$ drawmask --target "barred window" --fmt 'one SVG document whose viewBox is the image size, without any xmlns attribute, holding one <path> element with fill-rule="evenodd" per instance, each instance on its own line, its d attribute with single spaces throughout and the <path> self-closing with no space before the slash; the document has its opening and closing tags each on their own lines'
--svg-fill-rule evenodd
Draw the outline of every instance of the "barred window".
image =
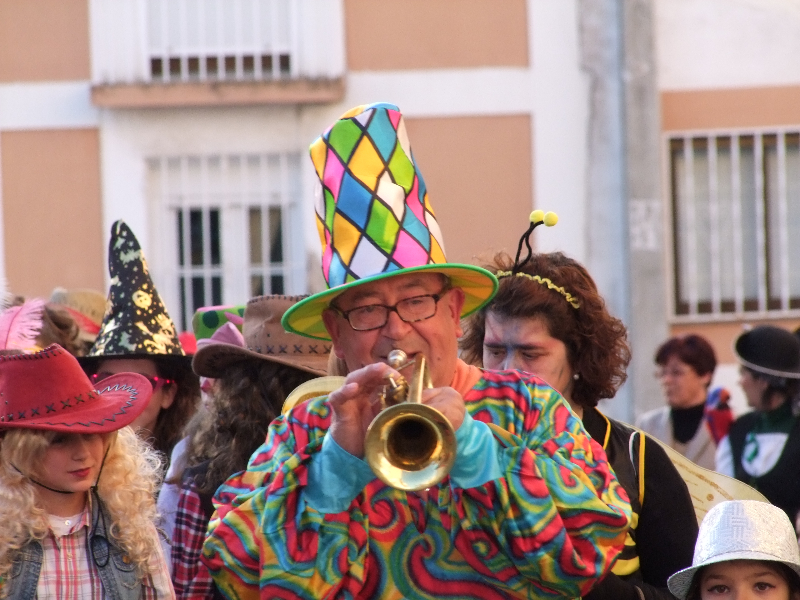
<svg viewBox="0 0 800 600">
<path fill-rule="evenodd" d="M 177 301 L 179 308 L 173 316 L 183 330 L 191 326 L 191 318 L 197 308 L 232 303 L 241 304 L 254 295 L 291 293 L 292 287 L 303 287 L 304 282 L 294 283 L 303 260 L 293 261 L 299 236 L 295 219 L 300 186 L 300 153 L 270 154 L 164 157 L 147 160 L 151 201 L 159 208 L 164 220 L 171 224 L 159 229 L 172 240 L 162 240 L 163 258 L 172 267 L 165 270 L 166 288 Z"/>
<path fill-rule="evenodd" d="M 800 313 L 800 133 L 796 130 L 674 136 L 669 141 L 669 150 L 674 251 L 674 313 L 677 320 L 720 319 Z"/>
</svg>

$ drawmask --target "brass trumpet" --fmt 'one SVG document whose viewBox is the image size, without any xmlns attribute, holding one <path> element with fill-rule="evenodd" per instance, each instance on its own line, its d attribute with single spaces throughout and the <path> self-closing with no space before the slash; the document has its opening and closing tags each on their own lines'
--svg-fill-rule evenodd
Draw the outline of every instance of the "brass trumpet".
<svg viewBox="0 0 800 600">
<path fill-rule="evenodd" d="M 403 377 L 396 380 L 389 376 L 383 395 L 384 408 L 374 419 L 368 428 L 365 440 L 365 457 L 376 476 L 389 486 L 406 491 L 417 491 L 434 486 L 446 477 L 453 465 L 456 453 L 455 431 L 449 421 L 440 411 L 421 403 L 422 389 L 432 388 L 432 384 L 425 357 L 418 353 L 413 362 L 407 360 L 407 355 L 402 350 L 394 350 L 389 355 L 389 364 L 398 371 L 414 364 L 414 370 L 410 382 Z"/>
</svg>

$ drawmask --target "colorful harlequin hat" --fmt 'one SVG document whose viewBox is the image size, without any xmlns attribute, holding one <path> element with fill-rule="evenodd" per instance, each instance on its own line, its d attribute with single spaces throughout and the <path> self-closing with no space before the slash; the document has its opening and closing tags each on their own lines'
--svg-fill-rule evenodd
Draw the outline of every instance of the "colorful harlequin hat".
<svg viewBox="0 0 800 600">
<path fill-rule="evenodd" d="M 147 358 L 185 363 L 188 369 L 191 359 L 185 355 L 172 320 L 169 316 L 162 300 L 152 281 L 142 249 L 130 228 L 122 220 L 113 223 L 109 248 L 109 267 L 111 282 L 104 319 L 94 344 L 86 357 L 79 359 L 82 365 L 90 367 L 102 359 L 119 358 Z"/>
<path fill-rule="evenodd" d="M 133 373 L 120 373 L 104 379 L 95 389 L 75 358 L 56 343 L 43 350 L 32 354 L 9 354 L 0 356 L 0 430 L 18 428 L 84 433 L 105 433 L 117 430 L 133 422 L 146 407 L 152 393 L 150 382 L 141 375 Z"/>
<path fill-rule="evenodd" d="M 254 360 L 272 362 L 288 366 L 320 376 L 326 375 L 331 344 L 315 342 L 284 330 L 280 320 L 289 308 L 306 296 L 267 295 L 253 298 L 246 305 L 241 335 L 231 322 L 226 323 L 215 332 L 211 339 L 201 340 L 192 364 L 195 373 L 201 376 L 219 378 L 231 364 Z"/>
<path fill-rule="evenodd" d="M 347 112 L 310 146 L 310 155 L 321 184 L 317 186 L 316 205 L 317 225 L 322 247 L 322 270 L 329 289 L 309 297 L 288 310 L 282 321 L 286 329 L 304 336 L 327 340 L 329 336 L 320 316 L 335 297 L 357 285 L 397 275 L 425 271 L 447 275 L 453 286 L 462 288 L 466 296 L 461 317 L 476 311 L 492 297 L 498 283 L 491 273 L 476 266 L 446 262 L 442 234 L 434 214 L 420 170 L 414 161 L 402 114 L 396 106 L 384 102 L 357 107 Z"/>
</svg>

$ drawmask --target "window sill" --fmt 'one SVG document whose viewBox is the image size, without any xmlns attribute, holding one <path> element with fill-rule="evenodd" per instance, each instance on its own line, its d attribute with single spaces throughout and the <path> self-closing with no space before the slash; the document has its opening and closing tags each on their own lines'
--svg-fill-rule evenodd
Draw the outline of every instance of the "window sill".
<svg viewBox="0 0 800 600">
<path fill-rule="evenodd" d="M 345 87 L 343 78 L 330 79 L 301 79 L 249 82 L 197 82 L 97 85 L 93 86 L 91 91 L 92 103 L 100 108 L 164 108 L 198 106 L 211 107 L 253 105 L 320 104 L 340 102 L 344 97 Z"/>
</svg>

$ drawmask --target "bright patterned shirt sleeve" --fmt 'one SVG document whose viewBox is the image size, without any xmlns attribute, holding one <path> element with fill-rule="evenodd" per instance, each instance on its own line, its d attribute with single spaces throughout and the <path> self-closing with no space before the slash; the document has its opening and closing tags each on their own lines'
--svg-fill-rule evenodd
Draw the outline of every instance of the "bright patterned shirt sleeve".
<svg viewBox="0 0 800 600">
<path fill-rule="evenodd" d="M 579 597 L 610 568 L 622 546 L 631 513 L 627 499 L 609 467 L 604 452 L 589 436 L 559 394 L 540 380 L 513 372 L 486 372 L 464 399 L 474 420 L 491 423 L 506 431 L 496 448 L 502 476 L 476 488 L 460 489 L 447 480 L 426 494 L 403 493 L 373 479 L 342 513 L 323 515 L 309 507 L 303 498 L 309 465 L 319 451 L 331 418 L 324 397 L 305 403 L 271 425 L 265 444 L 253 456 L 247 471 L 225 482 L 216 496 L 217 509 L 202 556 L 221 590 L 232 598 L 435 598 L 445 596 L 482 599 Z"/>
</svg>

